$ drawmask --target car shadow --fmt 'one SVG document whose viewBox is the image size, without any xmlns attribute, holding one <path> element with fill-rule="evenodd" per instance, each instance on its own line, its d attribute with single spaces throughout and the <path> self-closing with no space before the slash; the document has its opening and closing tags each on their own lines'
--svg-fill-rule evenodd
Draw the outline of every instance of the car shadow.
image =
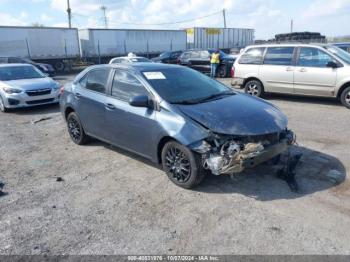
<svg viewBox="0 0 350 262">
<path fill-rule="evenodd" d="M 41 105 L 30 107 L 25 108 L 21 108 L 11 109 L 9 113 L 9 114 L 24 115 L 40 115 L 54 113 L 60 112 L 60 109 L 58 103 L 56 104 Z"/>
<path fill-rule="evenodd" d="M 317 104 L 328 105 L 332 106 L 343 107 L 343 106 L 339 100 L 335 98 L 325 97 L 318 97 L 300 96 L 296 95 L 280 94 L 274 94 L 268 93 L 270 94 L 265 94 L 264 99 L 267 100 L 277 100 L 275 99 L 282 100 L 292 102 L 304 103 L 311 104 Z"/>
<path fill-rule="evenodd" d="M 286 181 L 278 178 L 276 174 L 278 170 L 274 167 L 269 165 L 261 165 L 232 177 L 228 175 L 214 176 L 216 175 L 208 174 L 201 184 L 191 190 L 201 192 L 211 194 L 241 194 L 262 201 L 268 201 L 280 199 L 291 199 L 298 198 L 335 187 L 345 181 L 346 175 L 346 170 L 343 164 L 335 157 L 316 151 L 304 147 L 294 146 L 290 149 L 293 154 L 301 153 L 303 155 L 296 169 L 296 180 L 300 189 L 298 193 L 292 192 Z M 128 151 L 94 139 L 88 146 L 102 146 L 115 152 L 131 158 L 142 163 L 153 167 L 162 170 L 161 165 L 154 163 L 148 159 Z M 341 179 L 336 183 L 328 177 L 331 171 L 341 175 Z"/>
<path fill-rule="evenodd" d="M 303 154 L 301 159 L 296 169 L 296 180 L 299 187 L 298 193 L 292 192 L 289 187 L 286 181 L 277 177 L 277 169 L 270 165 L 261 165 L 234 176 L 219 176 L 209 175 L 196 190 L 200 192 L 220 194 L 240 194 L 262 201 L 270 201 L 280 199 L 291 199 L 303 197 L 303 196 L 330 189 L 344 182 L 346 178 L 346 170 L 343 164 L 335 157 L 303 147 L 294 146 L 290 149 L 292 153 L 299 153 Z M 334 180 L 334 173 L 337 177 L 338 181 Z"/>
</svg>

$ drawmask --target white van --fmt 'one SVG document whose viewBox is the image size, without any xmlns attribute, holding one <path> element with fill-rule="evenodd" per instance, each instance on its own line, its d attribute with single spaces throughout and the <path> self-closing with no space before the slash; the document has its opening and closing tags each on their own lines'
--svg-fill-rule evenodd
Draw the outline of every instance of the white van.
<svg viewBox="0 0 350 262">
<path fill-rule="evenodd" d="M 232 86 L 237 86 L 245 88 L 245 92 L 254 96 L 263 96 L 265 92 L 293 94 L 298 95 L 333 97 L 338 98 L 345 107 L 350 108 L 350 54 L 339 48 L 331 45 L 321 44 L 267 44 L 247 47 L 236 60 L 232 69 Z"/>
</svg>

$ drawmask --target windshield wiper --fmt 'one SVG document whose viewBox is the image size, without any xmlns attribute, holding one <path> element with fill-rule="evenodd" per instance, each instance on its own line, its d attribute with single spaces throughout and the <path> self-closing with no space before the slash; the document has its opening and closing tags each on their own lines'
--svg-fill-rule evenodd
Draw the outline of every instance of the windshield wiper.
<svg viewBox="0 0 350 262">
<path fill-rule="evenodd" d="M 201 103 L 216 99 L 220 98 L 224 96 L 226 96 L 235 95 L 236 93 L 230 91 L 227 91 L 223 92 L 211 95 L 207 97 L 203 98 L 199 100 L 197 100 L 197 103 Z"/>
</svg>

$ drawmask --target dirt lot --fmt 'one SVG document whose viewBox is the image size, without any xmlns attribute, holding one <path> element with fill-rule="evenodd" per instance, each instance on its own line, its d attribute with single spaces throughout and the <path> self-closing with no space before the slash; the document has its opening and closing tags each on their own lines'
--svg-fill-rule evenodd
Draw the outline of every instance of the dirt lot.
<svg viewBox="0 0 350 262">
<path fill-rule="evenodd" d="M 329 177 L 333 174 L 349 174 L 350 166 L 349 111 L 333 100 L 280 96 L 269 96 L 268 100 L 281 108 L 289 116 L 290 128 L 297 132 L 299 145 L 295 150 L 301 151 L 304 155 L 297 171 L 297 179 L 301 188 L 301 193 L 292 193 L 285 182 L 277 178 L 271 168 L 266 166 L 256 168 L 234 178 L 209 176 L 196 190 L 184 190 L 172 184 L 159 168 L 139 157 L 97 141 L 81 148 L 70 141 L 64 123 L 57 106 L 48 106 L 25 110 L 19 110 L 6 114 L 0 114 L 0 180 L 5 184 L 4 191 L 7 195 L 0 197 L 0 254 L 184 254 L 350 254 L 350 186 L 349 179 L 337 186 Z M 63 82 L 74 76 L 64 76 L 57 79 Z M 49 118 L 34 125 L 33 121 L 43 118 Z M 63 181 L 57 183 L 57 177 L 61 177 Z"/>
</svg>

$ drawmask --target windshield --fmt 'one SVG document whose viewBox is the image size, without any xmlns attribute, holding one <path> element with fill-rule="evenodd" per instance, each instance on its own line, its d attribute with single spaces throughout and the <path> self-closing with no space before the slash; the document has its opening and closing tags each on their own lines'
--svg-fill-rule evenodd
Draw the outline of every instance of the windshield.
<svg viewBox="0 0 350 262">
<path fill-rule="evenodd" d="M 350 54 L 347 52 L 343 50 L 342 49 L 335 46 L 326 46 L 325 48 L 329 51 L 334 55 L 342 60 L 347 63 L 350 64 Z"/>
<path fill-rule="evenodd" d="M 168 68 L 150 72 L 143 72 L 145 77 L 155 90 L 162 98 L 170 103 L 186 104 L 204 102 L 205 99 L 209 98 L 213 98 L 217 95 L 224 94 L 235 94 L 232 90 L 219 82 L 191 69 L 185 67 L 183 68 Z"/>
<path fill-rule="evenodd" d="M 3 81 L 18 80 L 23 79 L 44 78 L 45 76 L 40 72 L 33 67 L 31 66 L 10 66 L 8 67 L 0 67 L 0 80 Z"/>
<path fill-rule="evenodd" d="M 160 55 L 161 58 L 165 57 L 169 57 L 170 56 L 170 52 L 165 52 L 161 54 Z"/>
<path fill-rule="evenodd" d="M 139 57 L 141 58 L 131 58 L 131 61 L 134 62 L 151 62 L 151 60 L 148 60 L 150 59 Z"/>
</svg>

